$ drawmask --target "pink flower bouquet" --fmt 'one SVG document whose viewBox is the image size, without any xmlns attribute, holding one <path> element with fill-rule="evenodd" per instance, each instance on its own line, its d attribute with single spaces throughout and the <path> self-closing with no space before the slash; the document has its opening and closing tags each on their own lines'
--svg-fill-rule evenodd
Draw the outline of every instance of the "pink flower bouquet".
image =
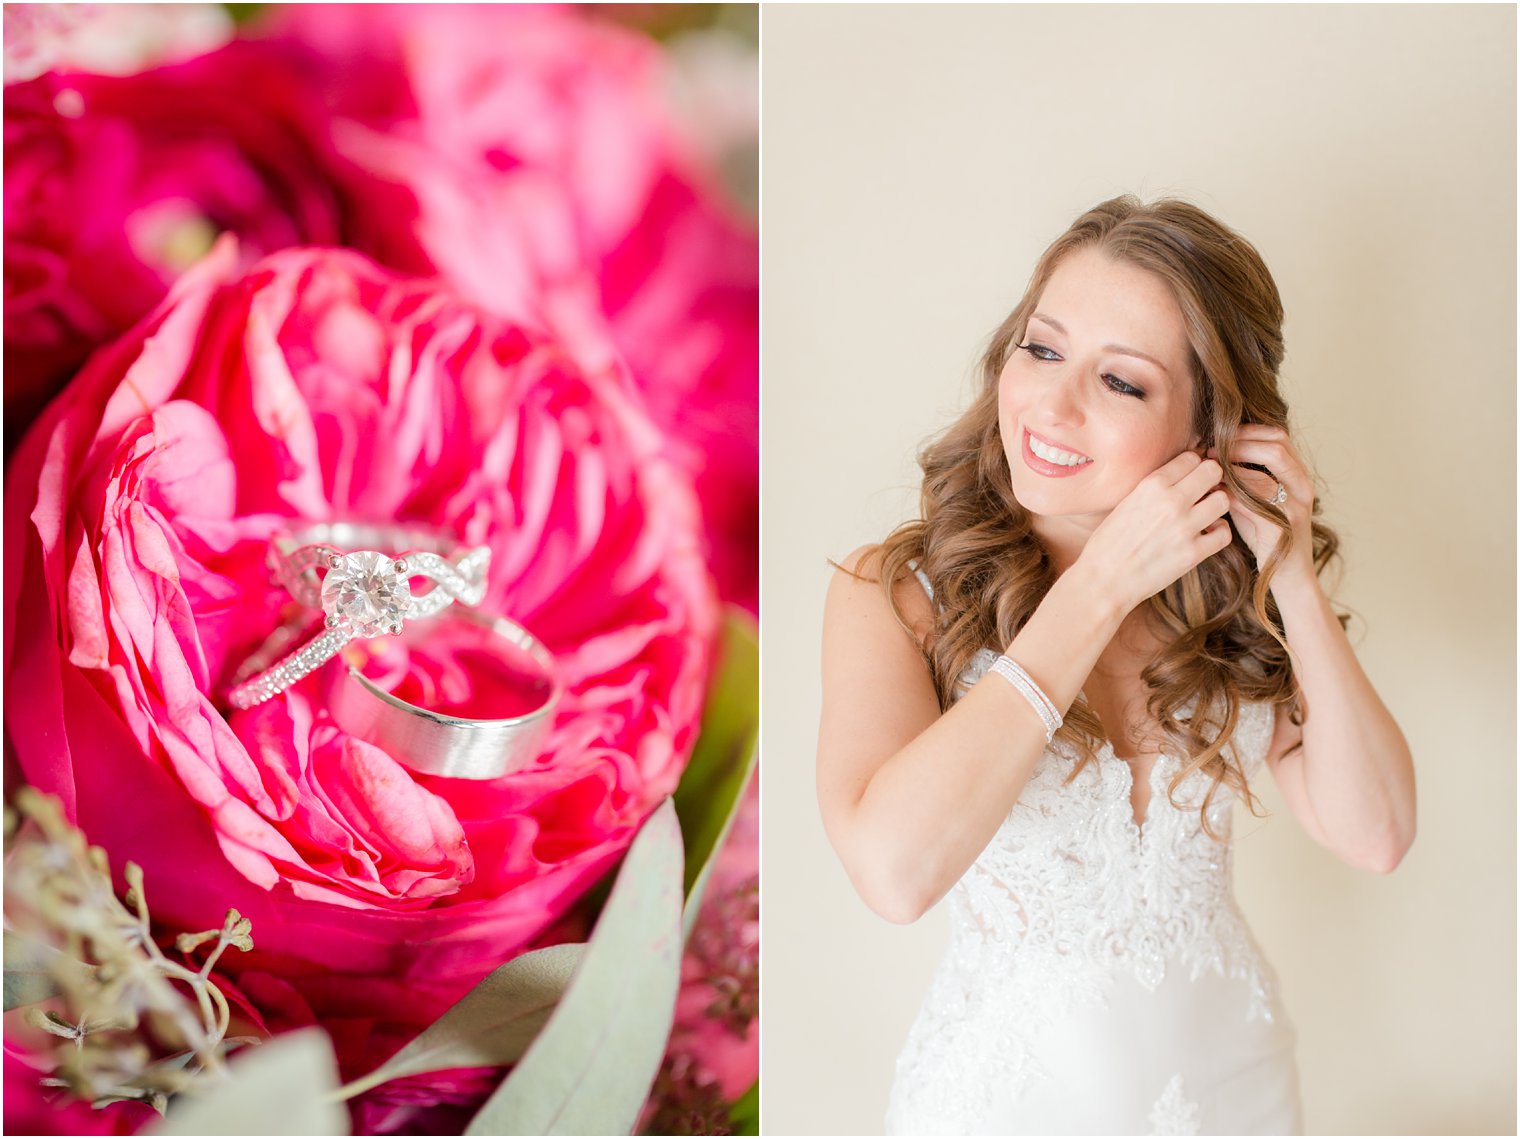
<svg viewBox="0 0 1520 1139">
<path fill-rule="evenodd" d="M 721 1104 L 737 1102 L 754 1082 L 754 972 L 712 965 L 754 959 L 752 813 L 704 872 L 748 777 L 755 704 L 752 638 L 723 632 L 720 598 L 754 607 L 756 267 L 754 235 L 659 97 L 668 51 L 640 34 L 561 9 L 308 9 L 279 11 L 216 52 L 118 77 L 52 72 L 6 87 L 6 339 L 5 648 L 7 783 L 56 797 L 58 818 L 28 797 L 18 850 L 99 847 L 62 881 L 55 852 L 7 872 L 7 916 L 51 978 L 7 1037 L 7 1089 L 41 1065 L 47 1032 L 83 1048 L 54 1074 L 77 1095 L 215 1112 L 217 1087 L 287 1064 L 341 1082 L 359 1132 L 515 1127 L 626 1130 L 677 1063 L 722 1069 Z M 312 523 L 417 527 L 490 552 L 480 611 L 517 621 L 547 648 L 563 688 L 546 734 L 513 768 L 485 779 L 443 778 L 338 725 L 330 703 L 345 663 L 428 714 L 468 721 L 502 715 L 515 680 L 447 619 L 349 645 L 341 658 L 246 708 L 229 698 L 244 663 L 300 606 L 266 564 L 275 536 Z M 553 1074 L 573 1068 L 606 1115 L 576 1116 L 544 1098 Z M 691 994 L 719 974 L 728 1003 Z M 739 1042 L 701 1044 L 704 1018 Z M 111 1001 L 123 1016 L 85 1015 L 79 1002 Z M 116 882 L 87 886 L 108 863 Z M 638 949 L 639 970 L 611 965 Z"/>
<path fill-rule="evenodd" d="M 91 352 L 144 316 L 220 231 L 236 233 L 245 265 L 283 246 L 342 244 L 413 275 L 441 274 L 458 294 L 508 318 L 532 310 L 561 325 L 592 367 L 617 353 L 640 388 L 673 456 L 690 472 L 702 497 L 711 558 L 726 597 L 754 611 L 756 601 L 758 460 L 758 256 L 752 227 L 717 183 L 704 145 L 666 107 L 674 69 L 669 53 L 649 39 L 557 6 L 298 5 L 271 9 L 252 35 L 206 55 L 126 76 L 50 72 L 6 89 L 6 401 L 8 444 Z"/>
</svg>

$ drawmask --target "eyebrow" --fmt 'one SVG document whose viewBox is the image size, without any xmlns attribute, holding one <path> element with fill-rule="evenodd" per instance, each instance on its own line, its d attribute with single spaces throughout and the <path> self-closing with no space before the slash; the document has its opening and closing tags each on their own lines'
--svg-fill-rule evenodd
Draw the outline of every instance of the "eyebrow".
<svg viewBox="0 0 1520 1139">
<path fill-rule="evenodd" d="M 1127 355 L 1147 361 L 1169 376 L 1169 371 L 1163 363 L 1150 355 L 1122 345 L 1109 344 L 1102 347 L 1104 351 Z M 1044 314 L 1036 312 L 1031 315 L 1030 319 L 1039 319 L 1063 335 L 1069 335 L 1063 325 L 1056 320 Z"/>
</svg>

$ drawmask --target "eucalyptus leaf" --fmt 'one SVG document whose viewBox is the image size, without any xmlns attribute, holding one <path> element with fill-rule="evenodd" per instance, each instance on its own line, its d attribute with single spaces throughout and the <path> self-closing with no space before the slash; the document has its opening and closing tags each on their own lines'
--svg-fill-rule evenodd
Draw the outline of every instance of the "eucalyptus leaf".
<svg viewBox="0 0 1520 1139">
<path fill-rule="evenodd" d="M 716 854 L 731 829 L 745 791 L 756 770 L 757 751 L 751 750 L 740 772 L 741 777 L 737 793 L 731 802 L 713 849 L 706 858 L 701 870 L 687 890 L 686 904 L 683 919 L 683 937 L 689 939 L 696 923 L 707 886 L 716 864 Z"/>
<path fill-rule="evenodd" d="M 674 797 L 685 843 L 687 911 L 685 931 L 688 935 L 695 921 L 714 855 L 728 832 L 755 765 L 758 734 L 758 645 L 752 618 L 731 606 L 725 622 L 717 675 L 709 694 L 696 747 Z"/>
<path fill-rule="evenodd" d="M 340 1098 L 351 1098 L 376 1086 L 409 1075 L 454 1068 L 504 1066 L 517 1061 L 553 1011 L 586 948 L 580 944 L 565 944 L 526 953 L 500 966 L 380 1068 L 339 1090 Z"/>
<path fill-rule="evenodd" d="M 329 1038 L 318 1028 L 308 1028 L 281 1035 L 265 1043 L 239 1051 L 228 1063 L 230 1079 L 201 1095 L 181 1094 L 170 1103 L 166 1119 L 150 1133 L 167 1136 L 220 1135 L 348 1135 L 349 1115 L 332 1093 L 337 1086 L 337 1066 Z"/>
<path fill-rule="evenodd" d="M 59 988 L 53 972 L 64 955 L 51 946 L 11 930 L 5 930 L 3 942 L 4 956 L 4 1007 L 5 1011 L 46 1000 L 59 994 Z"/>
<path fill-rule="evenodd" d="M 682 837 L 673 804 L 666 801 L 646 821 L 628 852 L 579 965 L 555 1012 L 517 1065 L 468 1126 L 467 1135 L 630 1135 L 662 1059 L 673 1018 L 682 957 Z"/>
<path fill-rule="evenodd" d="M 729 1116 L 733 1134 L 759 1136 L 759 1084 L 758 1080 L 730 1107 Z"/>
</svg>

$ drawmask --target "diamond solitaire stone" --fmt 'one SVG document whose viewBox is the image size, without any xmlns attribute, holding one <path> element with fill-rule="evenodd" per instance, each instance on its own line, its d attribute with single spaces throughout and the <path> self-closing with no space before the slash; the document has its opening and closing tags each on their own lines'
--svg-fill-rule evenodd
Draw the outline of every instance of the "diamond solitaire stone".
<svg viewBox="0 0 1520 1139">
<path fill-rule="evenodd" d="M 335 617 L 360 637 L 371 637 L 392 631 L 410 613 L 412 597 L 407 579 L 397 572 L 393 559 L 376 551 L 361 551 L 341 556 L 325 575 L 321 591 L 322 606 L 331 621 Z"/>
</svg>

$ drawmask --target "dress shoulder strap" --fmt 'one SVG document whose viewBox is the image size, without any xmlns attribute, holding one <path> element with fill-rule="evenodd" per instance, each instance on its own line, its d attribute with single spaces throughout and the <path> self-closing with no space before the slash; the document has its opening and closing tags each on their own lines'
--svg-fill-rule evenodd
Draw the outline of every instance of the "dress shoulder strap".
<svg viewBox="0 0 1520 1139">
<path fill-rule="evenodd" d="M 958 679 L 955 688 L 954 698 L 959 699 L 978 680 L 988 671 L 999 655 L 997 651 L 985 648 L 978 651 L 968 663 Z M 909 560 L 907 564 L 917 578 L 929 600 L 939 609 L 932 586 L 928 577 L 915 560 Z"/>
<path fill-rule="evenodd" d="M 916 560 L 909 560 L 907 564 L 914 574 L 931 602 L 935 601 L 934 591 L 928 577 L 919 566 Z"/>
</svg>

